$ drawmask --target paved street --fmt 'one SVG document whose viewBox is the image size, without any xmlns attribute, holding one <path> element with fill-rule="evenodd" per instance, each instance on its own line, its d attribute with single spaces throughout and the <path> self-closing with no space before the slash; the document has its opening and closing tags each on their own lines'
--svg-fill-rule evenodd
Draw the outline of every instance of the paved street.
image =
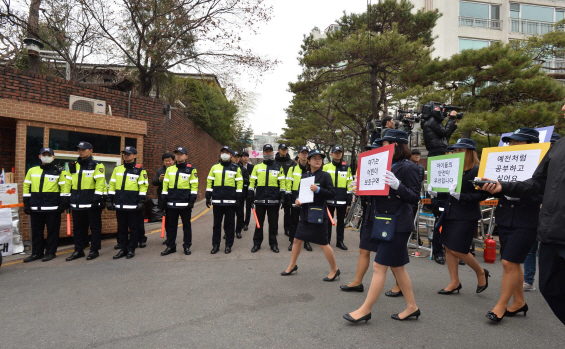
<svg viewBox="0 0 565 349">
<path fill-rule="evenodd" d="M 193 222 L 194 239 L 192 256 L 177 253 L 163 258 L 159 254 L 163 249 L 159 233 L 150 234 L 147 249 L 138 249 L 135 259 L 113 261 L 113 243 L 105 243 L 98 260 L 65 262 L 68 252 L 48 263 L 38 262 L 7 265 L 0 268 L 0 348 L 7 348 L 273 348 L 449 348 L 480 348 L 489 347 L 512 348 L 565 348 L 565 328 L 554 316 L 538 291 L 525 294 L 530 310 L 527 315 L 504 319 L 500 324 L 490 323 L 484 316 L 495 304 L 499 296 L 502 271 L 500 259 L 493 265 L 484 264 L 481 251 L 477 255 L 479 261 L 492 272 L 491 285 L 483 294 L 475 294 L 476 280 L 469 267 L 461 267 L 462 293 L 443 297 L 435 292 L 449 282 L 447 269 L 425 258 L 413 258 L 407 267 L 413 281 L 416 299 L 422 312 L 419 320 L 400 322 L 390 319 L 390 315 L 404 310 L 404 299 L 381 296 L 373 310 L 373 317 L 368 324 L 351 324 L 342 319 L 342 314 L 356 309 L 364 300 L 366 293 L 349 294 L 340 291 L 338 286 L 353 279 L 357 261 L 358 232 L 346 229 L 346 242 L 350 251 L 335 250 L 342 276 L 340 281 L 332 283 L 322 282 L 329 269 L 320 247 L 314 246 L 314 252 L 303 251 L 298 262 L 298 274 L 290 277 L 279 276 L 289 263 L 288 238 L 282 234 L 282 216 L 279 237 L 280 254 L 271 253 L 266 242 L 258 253 L 252 254 L 252 230 L 245 232 L 242 240 L 236 240 L 232 254 L 224 255 L 223 249 L 216 255 L 210 255 L 211 243 L 212 214 L 210 210 Z M 390 273 L 385 289 L 393 287 L 394 279 Z M 369 284 L 372 275 L 366 275 L 365 286 Z"/>
</svg>

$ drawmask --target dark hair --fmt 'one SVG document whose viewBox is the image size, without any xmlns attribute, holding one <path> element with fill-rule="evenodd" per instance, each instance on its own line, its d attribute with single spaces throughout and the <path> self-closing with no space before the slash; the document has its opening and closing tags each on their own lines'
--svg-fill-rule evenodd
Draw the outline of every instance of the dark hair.
<svg viewBox="0 0 565 349">
<path fill-rule="evenodd" d="M 298 161 L 299 159 L 299 158 L 297 155 L 294 159 L 294 161 Z"/>
<path fill-rule="evenodd" d="M 388 122 L 393 120 L 394 119 L 390 116 L 384 116 L 381 120 L 382 126 L 385 127 Z"/>
<path fill-rule="evenodd" d="M 410 159 L 412 154 L 407 144 L 399 143 L 395 143 L 398 145 L 395 148 L 393 156 L 393 162 L 396 162 L 405 159 Z"/>
<path fill-rule="evenodd" d="M 172 154 L 167 152 L 168 153 L 164 153 L 162 156 L 162 159 L 163 161 L 168 158 L 170 158 L 174 160 L 175 158 L 176 157 Z"/>
</svg>

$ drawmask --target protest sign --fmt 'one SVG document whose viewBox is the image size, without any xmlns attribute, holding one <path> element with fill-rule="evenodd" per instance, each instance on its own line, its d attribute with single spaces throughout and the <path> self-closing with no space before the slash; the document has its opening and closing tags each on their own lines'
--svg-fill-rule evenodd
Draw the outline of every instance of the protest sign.
<svg viewBox="0 0 565 349">
<path fill-rule="evenodd" d="M 536 129 L 539 133 L 539 142 L 542 143 L 549 143 L 554 130 L 554 126 L 550 126 L 548 127 L 536 128 Z M 498 147 L 507 146 L 510 144 L 502 142 L 502 138 L 510 136 L 514 133 L 512 132 L 508 133 L 501 134 L 501 138 Z"/>
<path fill-rule="evenodd" d="M 482 154 L 478 177 L 482 177 L 494 180 L 511 182 L 522 181 L 531 178 L 540 161 L 545 155 L 550 147 L 550 143 L 537 143 L 531 144 L 502 147 L 484 148 Z"/>
<path fill-rule="evenodd" d="M 12 221 L 12 214 L 11 209 L 7 208 L 3 208 L 5 209 L 0 209 L 0 253 L 4 256 L 12 255 L 13 251 L 13 244 Z"/>
<path fill-rule="evenodd" d="M 394 144 L 389 145 L 359 154 L 357 174 L 357 178 L 358 186 L 356 195 L 388 195 L 389 191 L 389 187 L 385 182 L 384 178 L 387 170 L 391 170 L 392 158 L 394 151 Z"/>
<path fill-rule="evenodd" d="M 428 158 L 428 168 L 427 166 L 428 179 L 427 183 L 432 185 L 432 190 L 438 192 L 449 192 L 449 188 L 455 183 L 457 184 L 456 192 L 460 193 L 464 165 L 465 153 L 462 152 L 448 155 L 436 156 Z"/>
<path fill-rule="evenodd" d="M 0 205 L 11 205 L 18 204 L 18 193 L 17 186 L 16 182 L 11 184 L 0 184 Z"/>
</svg>

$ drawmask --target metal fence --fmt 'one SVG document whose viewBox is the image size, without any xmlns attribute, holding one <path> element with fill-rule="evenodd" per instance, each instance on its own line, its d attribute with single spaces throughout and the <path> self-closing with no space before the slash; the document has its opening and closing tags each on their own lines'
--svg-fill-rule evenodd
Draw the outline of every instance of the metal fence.
<svg viewBox="0 0 565 349">
<path fill-rule="evenodd" d="M 510 26 L 510 33 L 518 33 L 528 35 L 542 35 L 551 32 L 555 31 L 554 22 L 547 22 L 527 20 L 516 18 L 509 18 Z M 563 28 L 558 28 L 561 30 Z"/>
<path fill-rule="evenodd" d="M 486 19 L 471 17 L 459 16 L 459 26 L 490 29 L 495 30 L 502 30 L 502 20 L 496 20 Z"/>
</svg>

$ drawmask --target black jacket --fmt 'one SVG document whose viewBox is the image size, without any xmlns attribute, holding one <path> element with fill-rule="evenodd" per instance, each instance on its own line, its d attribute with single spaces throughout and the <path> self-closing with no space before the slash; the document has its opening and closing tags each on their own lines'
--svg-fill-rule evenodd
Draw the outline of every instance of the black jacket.
<svg viewBox="0 0 565 349">
<path fill-rule="evenodd" d="M 285 175 L 286 176 L 288 172 L 288 169 L 294 165 L 295 163 L 295 161 L 291 159 L 289 154 L 287 153 L 288 154 L 284 157 L 281 157 L 279 153 L 277 153 L 275 157 L 275 161 L 280 164 L 284 171 Z"/>
<path fill-rule="evenodd" d="M 157 186 L 157 196 L 159 201 L 161 201 L 161 194 L 163 187 L 163 182 L 159 180 L 160 176 L 160 175 L 165 174 L 167 166 L 163 166 L 159 168 L 158 168 L 156 172 L 156 174 L 152 181 L 152 185 Z"/>
<path fill-rule="evenodd" d="M 248 189 L 250 181 L 249 180 L 251 171 L 249 173 L 245 166 L 244 168 L 242 161 L 237 164 L 240 168 L 243 179 L 243 189 L 244 193 L 246 193 Z M 241 198 L 245 199 L 245 196 Z"/>
<path fill-rule="evenodd" d="M 307 178 L 313 175 L 315 178 L 315 183 L 320 189 L 318 193 L 314 193 L 314 199 L 313 203 L 303 204 L 300 207 L 300 219 L 306 222 L 308 221 L 308 206 L 316 206 L 323 207 L 324 211 L 324 221 L 327 217 L 326 201 L 334 198 L 335 194 L 334 187 L 332 182 L 331 177 L 328 173 L 323 171 L 323 168 L 321 168 L 313 173 L 309 172 L 305 172 L 302 174 L 302 178 Z"/>
<path fill-rule="evenodd" d="M 452 220 L 468 220 L 477 221 L 482 218 L 480 206 L 480 202 L 486 199 L 487 195 L 485 191 L 476 190 L 474 186 L 470 181 L 474 179 L 478 174 L 479 166 L 475 166 L 469 170 L 464 172 L 462 178 L 462 184 L 461 188 L 460 199 L 458 200 L 453 197 L 448 193 L 439 193 L 437 198 L 446 199 L 445 209 L 443 214 L 445 219 Z"/>
<path fill-rule="evenodd" d="M 375 213 L 398 215 L 395 232 L 411 232 L 414 228 L 414 223 L 413 206 L 418 204 L 420 197 L 420 184 L 416 165 L 411 160 L 401 160 L 394 165 L 391 170 L 400 182 L 399 188 L 395 190 L 390 187 L 389 196 L 370 196 L 370 203 L 365 211 L 365 218 L 373 222 Z"/>
<path fill-rule="evenodd" d="M 424 181 L 425 177 L 425 167 L 420 164 L 416 164 L 418 172 L 418 173 L 420 184 Z"/>
<path fill-rule="evenodd" d="M 525 181 L 512 183 L 508 182 L 501 182 L 502 188 L 501 194 L 513 197 L 526 198 L 532 197 L 539 194 L 543 195 L 542 207 L 539 216 L 539 223 L 537 229 L 537 238 L 540 242 L 565 245 L 565 201 L 562 199 L 565 198 L 565 141 L 558 141 L 553 146 L 540 163 L 534 173 L 532 178 Z"/>
<path fill-rule="evenodd" d="M 496 224 L 507 227 L 524 228 L 536 229 L 538 224 L 538 219 L 540 211 L 540 206 L 542 202 L 543 196 L 539 195 L 531 198 L 525 198 L 518 201 L 514 200 L 508 200 L 503 194 L 497 207 L 495 213 Z"/>
<path fill-rule="evenodd" d="M 442 152 L 445 153 L 447 149 L 449 139 L 453 133 L 457 128 L 456 119 L 449 119 L 445 127 L 434 117 L 429 117 L 429 119 L 422 121 L 421 125 L 423 130 L 424 142 L 427 149 L 430 153 Z"/>
</svg>

